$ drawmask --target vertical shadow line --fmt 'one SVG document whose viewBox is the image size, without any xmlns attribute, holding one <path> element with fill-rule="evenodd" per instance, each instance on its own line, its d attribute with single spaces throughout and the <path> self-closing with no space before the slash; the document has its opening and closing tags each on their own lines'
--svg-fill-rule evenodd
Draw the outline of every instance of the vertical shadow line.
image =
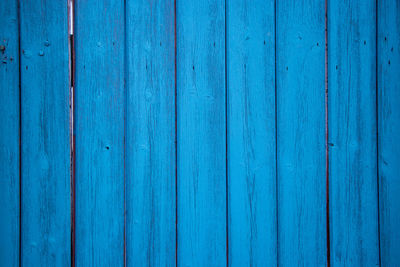
<svg viewBox="0 0 400 267">
<path fill-rule="evenodd" d="M 75 121 L 74 119 L 75 115 L 74 99 L 75 81 L 75 55 L 74 32 L 74 28 L 75 16 L 74 7 L 75 3 L 74 0 L 68 0 L 68 26 L 69 48 L 69 54 L 70 88 L 70 118 L 69 122 L 70 134 L 70 188 L 71 192 L 70 194 L 71 198 L 70 202 L 71 214 L 71 266 L 74 267 L 75 265 L 75 239 L 76 235 L 75 222 L 75 209 L 76 205 L 75 196 L 76 196 L 75 191 L 75 132 L 74 134 L 75 129 L 74 125 Z"/>
<path fill-rule="evenodd" d="M 228 33 L 228 28 L 227 24 L 228 20 L 228 2 L 229 1 L 225 0 L 224 4 L 225 10 L 224 14 L 225 16 L 225 37 L 224 41 L 225 45 L 225 55 L 224 53 L 225 61 L 225 151 L 226 185 L 226 215 L 226 266 L 229 266 L 229 173 L 228 166 L 229 168 L 228 161 L 228 128 L 229 124 L 228 117 L 228 99 L 229 101 L 228 92 L 228 53 L 227 55 L 228 49 L 228 44 L 227 39 Z"/>
<path fill-rule="evenodd" d="M 379 160 L 379 82 L 378 78 L 379 72 L 379 57 L 378 59 L 379 53 L 378 45 L 379 37 L 379 19 L 378 21 L 379 0 L 376 0 L 376 37 L 375 35 L 376 41 L 375 47 L 376 51 L 376 78 L 376 149 L 377 179 L 377 207 L 378 229 L 378 250 L 379 266 L 381 266 L 381 244 L 380 223 L 380 186 L 379 179 L 380 181 Z"/>
<path fill-rule="evenodd" d="M 21 44 L 21 11 L 20 2 L 21 1 L 17 0 L 17 7 L 18 41 L 18 66 L 19 100 L 19 128 L 18 132 L 19 138 L 19 253 L 19 266 L 22 266 L 22 87 L 21 80 L 22 82 L 21 73 L 21 59 L 22 55 Z"/>
<path fill-rule="evenodd" d="M 326 160 L 325 164 L 326 170 L 326 236 L 327 262 L 327 266 L 330 267 L 330 225 L 329 212 L 330 214 L 329 208 L 330 204 L 329 187 L 329 127 L 328 92 L 328 40 L 328 0 L 325 0 L 325 152 Z"/>
<path fill-rule="evenodd" d="M 277 110 L 278 112 L 277 103 L 277 1 L 275 0 L 274 3 L 274 62 L 274 73 L 275 107 L 275 192 L 276 204 L 275 202 L 276 208 L 276 246 L 276 263 L 279 267 L 279 229 L 278 208 L 278 191 L 279 193 L 278 186 L 278 131 L 277 129 L 278 125 L 278 121 Z"/>
<path fill-rule="evenodd" d="M 127 210 L 126 198 L 127 194 L 126 186 L 127 180 L 127 174 L 126 170 L 127 164 L 127 151 L 126 147 L 127 139 L 127 106 L 128 100 L 129 80 L 128 51 L 127 31 L 128 27 L 127 22 L 127 7 L 126 0 L 124 0 L 124 60 L 124 129 L 123 134 L 124 132 L 123 145 L 123 159 L 124 169 L 123 174 L 124 178 L 123 187 L 124 187 L 123 192 L 124 196 L 123 197 L 123 214 L 124 218 L 123 241 L 123 258 L 124 266 L 127 266 L 127 252 L 126 254 L 127 240 L 126 236 L 127 234 L 127 222 L 126 218 Z"/>
<path fill-rule="evenodd" d="M 174 138 L 175 144 L 175 266 L 178 266 L 178 143 L 178 139 L 177 135 L 178 131 L 178 115 L 177 106 L 178 108 L 177 99 L 177 43 L 177 23 L 176 0 L 174 0 L 174 81 L 175 107 L 175 134 Z"/>
</svg>

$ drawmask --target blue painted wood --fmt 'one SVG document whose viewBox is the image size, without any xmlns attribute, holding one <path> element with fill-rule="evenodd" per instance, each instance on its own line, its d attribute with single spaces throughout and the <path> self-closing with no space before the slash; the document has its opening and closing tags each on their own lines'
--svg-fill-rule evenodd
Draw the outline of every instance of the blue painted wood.
<svg viewBox="0 0 400 267">
<path fill-rule="evenodd" d="M 399 1 L 393 0 L 380 0 L 378 7 L 378 78 L 378 142 L 379 162 L 378 160 L 379 175 L 380 235 L 381 261 L 382 266 L 395 266 L 399 264 L 400 260 L 400 192 L 400 124 L 400 82 L 399 78 L 400 70 L 400 5 Z"/>
<path fill-rule="evenodd" d="M 99 1 L 75 1 L 76 86 L 75 92 L 76 176 L 76 264 L 86 266 L 108 265 L 195 266 L 241 266 L 246 265 L 327 266 L 325 108 L 325 2 L 312 0 L 258 1 L 159 1 Z M 396 141 L 400 133 L 400 112 L 398 106 L 400 95 L 399 4 L 396 0 L 328 1 L 328 94 L 331 266 L 395 266 L 400 248 L 399 215 L 400 174 L 397 168 L 400 148 Z M 67 1 L 20 1 L 21 51 L 19 56 L 18 1 L 5 0 L 0 11 L 0 116 L 3 120 L 0 137 L 0 265 L 71 265 L 70 132 Z M 19 147 L 20 105 L 22 109 L 22 234 L 20 243 Z M 19 104 L 19 77 L 22 92 Z"/>
<path fill-rule="evenodd" d="M 47 266 L 51 265 L 64 266 L 70 266 L 70 172 L 69 113 L 69 65 L 67 1 L 63 1 L 20 1 L 21 37 L 21 113 L 22 141 L 21 220 L 21 265 Z"/>
<path fill-rule="evenodd" d="M 326 265 L 327 259 L 326 227 L 325 138 L 325 89 L 324 83 L 325 43 L 325 6 L 323 1 L 299 0 L 277 1 L 276 43 L 277 51 L 276 79 L 277 85 L 277 148 L 278 224 L 278 264 L 284 266 L 321 266 Z"/>
<path fill-rule="evenodd" d="M 127 45 L 126 49 L 127 63 L 127 81 L 126 170 L 126 205 L 127 209 L 126 220 L 126 252 L 127 266 L 175 266 L 176 234 L 175 213 L 176 209 L 175 192 L 175 52 L 175 12 L 173 0 L 163 1 L 127 1 L 126 14 L 126 31 Z"/>
<path fill-rule="evenodd" d="M 77 266 L 122 266 L 124 262 L 124 126 L 125 97 L 124 82 L 124 1 L 98 1 L 75 1 L 75 56 L 76 60 L 75 101 L 76 168 L 75 180 L 76 184 L 76 253 L 75 258 Z"/>
<path fill-rule="evenodd" d="M 375 1 L 349 1 L 329 1 L 328 10 L 328 42 L 329 112 L 329 139 L 330 147 L 329 151 L 330 199 L 330 210 L 331 262 L 332 266 L 375 266 L 379 264 L 377 188 L 376 89 L 376 14 Z"/>
<path fill-rule="evenodd" d="M 277 264 L 276 173 L 275 104 L 275 10 L 274 1 L 248 1 L 235 0 L 227 2 L 227 39 L 228 131 L 228 171 L 229 243 L 229 266 L 259 266 L 267 264 L 272 266 Z"/>
<path fill-rule="evenodd" d="M 0 92 L 1 96 L 0 101 L 0 116 L 1 120 L 0 135 L 0 230 L 0 261 L 2 266 L 19 266 L 19 51 L 18 14 L 17 1 L 11 0 L 2 1 L 0 12 Z"/>
<path fill-rule="evenodd" d="M 178 200 L 177 216 L 178 230 L 178 251 L 177 260 L 179 266 L 226 266 L 227 247 L 226 224 L 226 172 L 225 83 L 225 6 L 223 1 L 212 0 L 200 1 L 177 1 L 177 114 Z"/>
</svg>

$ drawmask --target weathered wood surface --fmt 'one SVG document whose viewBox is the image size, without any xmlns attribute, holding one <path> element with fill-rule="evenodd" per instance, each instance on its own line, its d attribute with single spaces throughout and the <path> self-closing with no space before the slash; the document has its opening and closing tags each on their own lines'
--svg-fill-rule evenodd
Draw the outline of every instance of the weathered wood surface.
<svg viewBox="0 0 400 267">
<path fill-rule="evenodd" d="M 393 0 L 378 0 L 378 37 L 377 41 L 378 49 L 378 113 L 378 153 L 379 184 L 380 236 L 381 266 L 395 266 L 399 264 L 400 260 L 400 178 L 400 79 L 400 5 L 399 1 Z"/>
<path fill-rule="evenodd" d="M 3 0 L 0 10 L 0 116 L 2 120 L 0 143 L 0 265 L 9 266 L 27 265 L 132 266 L 244 266 L 248 265 L 319 266 L 354 266 L 395 266 L 400 259 L 399 213 L 400 175 L 398 169 L 400 125 L 399 89 L 399 3 L 394 0 L 321 1 L 301 0 L 274 1 L 160 0 L 144 1 L 102 0 L 75 1 L 73 51 L 70 55 L 68 40 L 68 1 L 32 0 Z M 75 71 L 74 119 L 70 112 L 70 76 Z M 72 127 L 76 143 L 71 143 Z M 327 196 L 331 199 L 327 213 Z"/>
<path fill-rule="evenodd" d="M 77 266 L 122 266 L 124 262 L 124 155 L 125 118 L 124 53 L 125 44 L 124 35 L 124 1 L 120 0 L 116 1 L 109 0 L 103 1 L 75 1 L 75 52 L 76 66 L 75 101 L 76 169 L 75 179 L 76 185 L 76 253 L 75 258 Z"/>
<path fill-rule="evenodd" d="M 277 264 L 277 233 L 276 200 L 276 153 L 275 118 L 275 10 L 274 1 L 245 1 L 235 0 L 227 2 L 227 42 L 226 46 L 227 50 L 227 89 L 228 99 L 227 103 L 228 161 L 228 237 L 229 254 L 228 258 L 230 266 L 258 266 L 267 263 L 272 266 Z"/>
<path fill-rule="evenodd" d="M 190 1 L 178 1 L 176 9 L 177 29 L 177 166 L 177 181 L 178 193 L 177 206 L 178 242 L 177 261 L 180 266 L 225 266 L 227 253 L 226 240 L 226 168 L 225 87 L 225 6 L 223 1 L 213 0 L 200 1 L 192 0 Z"/>
<path fill-rule="evenodd" d="M 278 264 L 284 266 L 324 266 L 327 261 L 326 229 L 325 148 L 325 102 L 324 69 L 325 59 L 324 55 L 325 47 L 325 7 L 323 1 L 292 1 L 278 1 L 277 6 L 276 17 L 277 37 L 276 43 L 277 51 L 276 65 L 277 101 L 277 176 L 278 198 Z"/>
<path fill-rule="evenodd" d="M 349 265 L 364 266 L 375 266 L 379 264 L 378 216 L 377 197 L 377 164 L 376 101 L 376 26 L 375 1 L 329 1 L 328 12 L 328 36 L 329 66 L 328 70 L 329 92 L 328 96 L 329 102 L 329 147 L 330 200 L 330 212 L 331 260 L 332 266 L 345 266 Z"/>
<path fill-rule="evenodd" d="M 19 42 L 18 19 L 18 11 L 17 2 L 13 0 L 5 0 L 1 2 L 0 15 L 0 116 L 1 120 L 0 133 L 0 240 L 0 263 L 5 266 L 18 266 L 19 264 L 19 204 L 19 161 L 19 126 L 20 122 L 19 103 Z"/>
<path fill-rule="evenodd" d="M 69 104 L 69 70 L 67 1 L 37 1 L 20 1 L 21 33 L 21 128 L 22 137 L 21 164 L 21 265 L 50 266 L 48 265 L 70 266 L 70 181 Z"/>
<path fill-rule="evenodd" d="M 175 175 L 176 171 L 175 140 L 175 24 L 174 1 L 163 1 L 127 1 L 126 12 L 126 75 L 127 95 L 126 104 L 126 206 L 127 210 L 126 219 L 126 253 L 128 266 L 175 266 L 176 244 L 176 228 Z"/>
</svg>

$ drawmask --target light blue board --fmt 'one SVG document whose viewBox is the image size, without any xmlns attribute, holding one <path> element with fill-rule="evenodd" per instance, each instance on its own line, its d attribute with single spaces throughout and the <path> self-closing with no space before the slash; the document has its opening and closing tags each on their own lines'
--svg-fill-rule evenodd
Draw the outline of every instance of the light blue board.
<svg viewBox="0 0 400 267">
<path fill-rule="evenodd" d="M 21 192 L 22 196 L 21 205 L 21 264 L 25 266 L 70 266 L 71 247 L 70 222 L 70 152 L 69 71 L 68 32 L 67 1 L 35 0 L 33 1 L 21 1 L 20 11 L 21 27 L 21 90 L 22 163 Z"/>
<path fill-rule="evenodd" d="M 0 46 L 5 49 L 0 51 L 0 116 L 1 120 L 0 135 L 0 230 L 0 261 L 1 265 L 6 267 L 19 265 L 19 181 L 19 51 L 18 14 L 17 1 L 13 0 L 3 0 L 1 4 L 0 13 Z"/>
<path fill-rule="evenodd" d="M 326 220 L 325 145 L 325 88 L 324 84 L 325 44 L 325 5 L 323 1 L 301 0 L 278 1 L 276 14 L 277 56 L 277 169 L 278 201 L 278 265 L 283 266 L 324 266 L 327 262 Z"/>
<path fill-rule="evenodd" d="M 329 92 L 328 99 L 329 142 L 330 210 L 330 232 L 331 262 L 332 266 L 375 266 L 379 264 L 377 187 L 376 88 L 376 12 L 375 1 L 329 1 L 328 10 L 328 87 Z"/>
<path fill-rule="evenodd" d="M 382 266 L 395 266 L 399 264 L 400 260 L 400 164 L 400 73 L 400 2 L 396 0 L 380 0 L 378 7 L 378 78 L 378 134 L 379 142 L 378 146 L 379 158 L 378 164 L 379 172 L 380 236 L 381 260 Z"/>
<path fill-rule="evenodd" d="M 122 266 L 124 262 L 124 134 L 125 99 L 124 80 L 124 1 L 120 0 L 116 1 L 111 0 L 101 1 L 91 0 L 89 1 L 75 1 L 75 57 L 76 61 L 75 108 L 76 162 L 75 184 L 76 188 L 76 251 L 75 258 L 77 266 Z"/>
<path fill-rule="evenodd" d="M 177 236 L 178 242 L 177 261 L 179 266 L 225 266 L 227 261 L 226 210 L 226 166 L 225 87 L 225 6 L 223 1 L 217 0 L 210 0 L 200 1 L 190 0 L 188 1 L 177 1 L 176 11 L 177 27 L 177 168 L 178 172 L 177 183 L 178 193 L 177 206 Z"/>
<path fill-rule="evenodd" d="M 227 2 L 227 55 L 228 131 L 228 177 L 229 243 L 229 266 L 275 266 L 277 262 L 276 174 L 275 102 L 275 8 L 274 1 L 250 1 L 235 0 Z"/>
<path fill-rule="evenodd" d="M 175 212 L 176 211 L 175 192 L 175 91 L 175 29 L 174 0 L 139 1 L 127 1 L 126 14 L 127 66 L 126 79 L 127 83 L 126 162 L 126 246 L 127 266 L 175 266 L 176 235 Z"/>
</svg>

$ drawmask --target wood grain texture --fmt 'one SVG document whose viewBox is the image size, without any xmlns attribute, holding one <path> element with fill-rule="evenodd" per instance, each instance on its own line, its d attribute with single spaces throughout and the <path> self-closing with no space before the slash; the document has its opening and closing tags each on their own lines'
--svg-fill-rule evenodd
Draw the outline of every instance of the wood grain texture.
<svg viewBox="0 0 400 267">
<path fill-rule="evenodd" d="M 227 2 L 227 35 L 228 133 L 228 174 L 229 242 L 229 266 L 261 266 L 267 264 L 272 266 L 277 264 L 276 185 L 275 93 L 275 10 L 274 1 L 246 1 L 235 0 Z"/>
<path fill-rule="evenodd" d="M 378 140 L 379 161 L 378 162 L 379 174 L 380 234 L 381 256 L 381 262 L 382 266 L 395 266 L 399 264 L 400 260 L 400 192 L 400 146 L 399 142 L 400 134 L 400 82 L 399 78 L 400 70 L 400 2 L 395 0 L 380 0 L 378 7 L 378 38 L 377 42 L 378 48 Z"/>
<path fill-rule="evenodd" d="M 114 1 L 110 0 L 102 1 L 75 1 L 75 48 L 76 68 L 75 101 L 76 169 L 76 266 L 122 266 L 124 262 L 124 122 L 125 101 L 124 80 L 124 0 Z"/>
<path fill-rule="evenodd" d="M 282 266 L 321 266 L 326 265 L 326 234 L 325 143 L 325 88 L 324 84 L 325 42 L 325 6 L 323 1 L 313 1 L 309 0 L 301 1 L 290 0 L 277 2 L 277 33 L 277 78 L 277 151 L 278 215 L 278 264 Z"/>
<path fill-rule="evenodd" d="M 174 0 L 162 1 L 142 1 L 128 1 L 126 9 L 127 67 L 127 121 L 126 140 L 127 144 L 126 159 L 126 204 L 127 208 L 126 227 L 127 233 L 126 240 L 127 266 L 175 266 L 176 234 L 175 213 L 176 209 L 175 194 L 175 48 Z"/>
<path fill-rule="evenodd" d="M 18 12 L 17 1 L 13 0 L 6 0 L 1 3 L 0 14 L 0 91 L 1 96 L 0 101 L 0 116 L 1 120 L 0 133 L 0 216 L 0 261 L 3 266 L 19 266 L 19 260 L 19 165 L 19 78 L 19 43 L 18 20 Z"/>
<path fill-rule="evenodd" d="M 21 211 L 22 216 L 21 231 L 21 265 L 47 266 L 51 265 L 64 266 L 70 266 L 70 183 L 69 102 L 69 67 L 67 1 L 34 1 L 21 1 L 20 6 L 21 32 L 21 89 L 22 165 L 21 192 L 22 196 Z"/>
<path fill-rule="evenodd" d="M 330 197 L 330 210 L 331 262 L 332 266 L 375 266 L 379 264 L 377 188 L 376 87 L 376 16 L 375 1 L 346 1 L 329 1 L 328 10 L 328 42 L 329 110 L 329 139 L 330 147 L 329 151 Z"/>
<path fill-rule="evenodd" d="M 226 152 L 225 99 L 225 7 L 223 1 L 212 0 L 200 1 L 192 0 L 188 1 L 177 1 L 177 114 L 178 200 L 178 266 L 226 266 Z"/>
</svg>

